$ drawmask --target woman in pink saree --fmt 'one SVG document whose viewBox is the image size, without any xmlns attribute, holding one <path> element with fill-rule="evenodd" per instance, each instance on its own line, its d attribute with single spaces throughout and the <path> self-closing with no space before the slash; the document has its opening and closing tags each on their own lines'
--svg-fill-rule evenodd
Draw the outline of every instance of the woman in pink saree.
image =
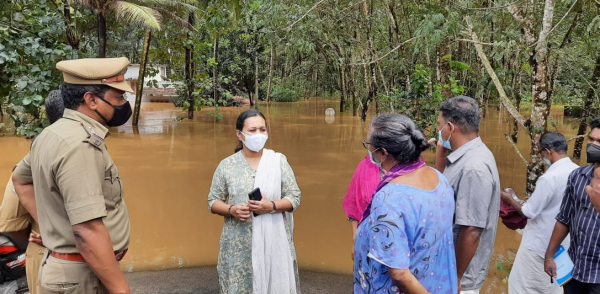
<svg viewBox="0 0 600 294">
<path fill-rule="evenodd" d="M 358 224 L 362 219 L 363 213 L 371 201 L 374 192 L 384 172 L 376 165 L 372 162 L 368 154 L 358 165 L 351 180 L 342 206 L 351 224 L 353 240 L 354 240 Z M 352 258 L 354 254 L 352 249 Z"/>
</svg>

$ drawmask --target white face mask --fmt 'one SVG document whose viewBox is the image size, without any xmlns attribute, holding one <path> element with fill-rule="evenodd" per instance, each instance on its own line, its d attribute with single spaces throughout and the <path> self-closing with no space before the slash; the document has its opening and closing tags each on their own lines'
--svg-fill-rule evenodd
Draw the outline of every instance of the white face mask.
<svg viewBox="0 0 600 294">
<path fill-rule="evenodd" d="M 550 161 L 551 160 L 545 157 L 542 157 L 542 160 L 544 164 L 548 167 L 552 165 L 552 162 Z"/>
<path fill-rule="evenodd" d="M 262 134 L 248 135 L 243 133 L 243 132 L 239 132 L 244 135 L 245 139 L 246 140 L 242 141 L 245 146 L 250 150 L 256 152 L 258 152 L 263 149 L 266 142 L 268 138 L 268 135 Z"/>
</svg>

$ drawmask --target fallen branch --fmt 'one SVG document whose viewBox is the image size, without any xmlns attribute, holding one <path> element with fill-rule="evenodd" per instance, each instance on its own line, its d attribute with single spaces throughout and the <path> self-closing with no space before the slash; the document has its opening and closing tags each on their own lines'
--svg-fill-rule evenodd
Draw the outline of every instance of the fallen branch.
<svg viewBox="0 0 600 294">
<path fill-rule="evenodd" d="M 506 134 L 504 135 L 507 140 L 512 146 L 515 150 L 518 155 L 525 165 L 526 166 L 530 165 L 529 164 L 528 160 L 526 160 L 526 159 L 518 148 L 518 147 L 510 137 Z"/>
<path fill-rule="evenodd" d="M 470 39 L 456 39 L 456 41 L 462 41 L 467 42 L 474 43 L 476 42 Z M 480 42 L 478 43 L 482 45 L 494 46 L 494 43 L 490 43 Z"/>
<path fill-rule="evenodd" d="M 281 29 L 269 30 L 265 31 L 265 33 L 273 33 L 278 31 L 282 31 L 284 30 L 288 31 L 299 22 L 307 16 L 310 12 L 316 8 L 318 8 L 316 7 L 327 0 L 321 0 L 313 6 L 303 15 L 287 27 Z"/>
<path fill-rule="evenodd" d="M 525 128 L 528 129 L 528 126 L 526 126 L 526 119 L 520 114 L 518 109 L 514 106 L 507 96 L 505 91 L 490 63 L 487 57 L 483 51 L 481 43 L 479 40 L 477 35 L 473 32 L 472 27 L 470 21 L 467 17 L 466 20 L 468 29 L 468 33 L 471 37 L 474 42 L 475 49 L 488 74 L 494 83 L 499 94 L 500 100 L 504 106 L 507 110 L 517 122 Z"/>
<path fill-rule="evenodd" d="M 353 66 L 356 65 L 368 65 L 379 62 L 381 60 L 392 53 L 400 48 L 405 44 L 417 38 L 418 37 L 413 37 L 401 43 L 397 46 L 385 54 L 378 58 L 372 61 L 368 62 L 356 63 L 354 63 L 348 64 Z"/>
<path fill-rule="evenodd" d="M 588 134 L 585 134 L 576 136 L 573 137 L 568 139 L 567 142 L 581 138 L 586 138 L 584 137 L 588 136 Z"/>
<path fill-rule="evenodd" d="M 502 9 L 507 8 L 507 7 L 518 4 L 519 2 L 523 2 L 523 0 L 518 0 L 516 1 L 502 6 L 484 7 L 469 7 L 463 6 L 457 3 L 452 3 L 451 5 L 458 7 L 459 9 L 470 10 L 483 10 Z"/>
</svg>

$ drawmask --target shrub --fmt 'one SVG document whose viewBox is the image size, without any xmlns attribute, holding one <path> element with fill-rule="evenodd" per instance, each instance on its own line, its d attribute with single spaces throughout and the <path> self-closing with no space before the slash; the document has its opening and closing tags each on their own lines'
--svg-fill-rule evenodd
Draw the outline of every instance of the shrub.
<svg viewBox="0 0 600 294">
<path fill-rule="evenodd" d="M 294 102 L 298 101 L 298 96 L 294 90 L 280 87 L 276 86 L 277 87 L 273 87 L 271 95 L 271 100 L 277 102 Z"/>
<path fill-rule="evenodd" d="M 184 96 L 182 95 L 179 96 L 169 97 L 170 102 L 172 102 L 173 103 L 175 107 L 183 107 L 186 100 Z"/>
</svg>

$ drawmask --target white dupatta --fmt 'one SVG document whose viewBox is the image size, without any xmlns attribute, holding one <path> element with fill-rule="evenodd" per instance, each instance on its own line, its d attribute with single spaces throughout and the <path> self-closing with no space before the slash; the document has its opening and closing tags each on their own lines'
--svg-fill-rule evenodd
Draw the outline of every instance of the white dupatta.
<svg viewBox="0 0 600 294">
<path fill-rule="evenodd" d="M 266 213 L 252 218 L 252 256 L 253 278 L 253 294 L 296 294 L 296 286 L 293 262 L 284 223 L 283 213 Z M 281 199 L 281 154 L 268 149 L 264 149 L 257 169 L 254 186 L 260 188 L 262 195 L 273 201 Z"/>
</svg>

